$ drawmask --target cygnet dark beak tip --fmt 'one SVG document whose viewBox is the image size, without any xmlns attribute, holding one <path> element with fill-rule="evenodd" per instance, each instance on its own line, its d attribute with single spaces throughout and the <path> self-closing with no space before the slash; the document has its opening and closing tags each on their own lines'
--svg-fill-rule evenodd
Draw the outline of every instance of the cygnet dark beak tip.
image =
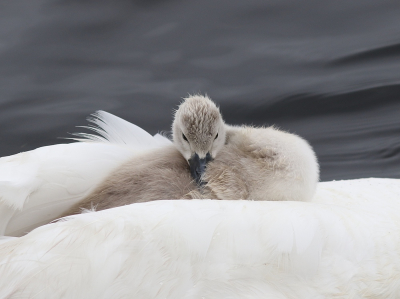
<svg viewBox="0 0 400 299">
<path fill-rule="evenodd" d="M 210 154 L 208 152 L 205 158 L 200 159 L 197 153 L 196 153 L 188 160 L 190 167 L 190 172 L 192 177 L 196 182 L 198 186 L 202 186 L 206 184 L 206 182 L 202 181 L 202 177 L 206 169 L 207 163 L 212 160 L 212 158 Z"/>
</svg>

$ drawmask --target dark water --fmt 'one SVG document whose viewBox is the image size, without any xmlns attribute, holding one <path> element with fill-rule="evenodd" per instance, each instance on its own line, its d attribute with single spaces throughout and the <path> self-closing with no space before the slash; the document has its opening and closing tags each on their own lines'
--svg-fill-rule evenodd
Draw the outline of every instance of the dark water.
<svg viewBox="0 0 400 299">
<path fill-rule="evenodd" d="M 65 141 L 56 138 L 78 130 L 74 126 L 87 124 L 84 117 L 98 109 L 106 110 L 139 125 L 152 133 L 170 128 L 172 110 L 187 93 L 204 92 L 220 104 L 226 122 L 234 124 L 246 123 L 258 125 L 273 124 L 306 137 L 314 147 L 320 159 L 322 180 L 367 177 L 400 177 L 400 1 L 340 0 L 313 1 L 267 0 L 201 0 L 142 0 L 138 1 L 118 0 L 5 0 L 0 3 L 0 155 L 7 155 Z"/>
</svg>

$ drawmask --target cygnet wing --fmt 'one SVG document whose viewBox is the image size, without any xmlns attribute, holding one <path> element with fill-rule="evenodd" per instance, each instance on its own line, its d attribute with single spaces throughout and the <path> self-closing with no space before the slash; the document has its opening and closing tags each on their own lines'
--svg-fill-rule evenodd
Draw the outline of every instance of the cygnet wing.
<svg viewBox="0 0 400 299">
<path fill-rule="evenodd" d="M 158 134 L 153 137 L 153 136 L 141 128 L 123 119 L 104 111 L 97 111 L 88 118 L 90 125 L 84 127 L 95 132 L 97 134 L 80 133 L 74 134 L 79 137 L 75 140 L 84 141 L 107 142 L 116 144 L 127 145 L 138 150 L 143 150 L 160 147 L 172 143 L 166 138 Z"/>
<path fill-rule="evenodd" d="M 0 298 L 14 297 L 23 298 L 39 296 L 45 298 L 232 298 L 340 298 L 349 294 L 356 299 L 367 295 L 371 298 L 398 298 L 400 287 L 398 278 L 400 274 L 400 221 L 399 180 L 367 180 L 319 183 L 315 202 L 292 202 L 208 200 L 176 200 L 141 203 L 70 217 L 65 221 L 42 226 L 23 237 L 0 244 Z"/>
</svg>

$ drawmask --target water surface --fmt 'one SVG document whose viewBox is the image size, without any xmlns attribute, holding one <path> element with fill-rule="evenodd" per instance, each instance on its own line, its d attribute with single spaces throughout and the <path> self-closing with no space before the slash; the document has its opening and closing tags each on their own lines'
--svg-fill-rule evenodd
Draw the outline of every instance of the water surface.
<svg viewBox="0 0 400 299">
<path fill-rule="evenodd" d="M 343 0 L 312 1 L 268 0 L 231 1 L 189 0 L 146 1 L 110 0 L 15 0 L 1 2 L 0 10 L 0 156 L 8 155 L 42 146 L 68 141 L 58 139 L 78 130 L 75 126 L 86 124 L 85 117 L 97 110 L 102 109 L 129 120 L 152 133 L 170 129 L 172 111 L 188 93 L 206 93 L 220 105 L 226 122 L 233 124 L 275 125 L 305 137 L 314 147 L 320 160 L 322 180 L 368 177 L 400 177 L 400 4 L 395 1 Z"/>
</svg>

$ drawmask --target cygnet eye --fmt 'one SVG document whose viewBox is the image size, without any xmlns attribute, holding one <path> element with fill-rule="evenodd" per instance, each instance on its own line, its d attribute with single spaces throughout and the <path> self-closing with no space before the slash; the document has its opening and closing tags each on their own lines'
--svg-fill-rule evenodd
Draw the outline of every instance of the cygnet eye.
<svg viewBox="0 0 400 299">
<path fill-rule="evenodd" d="M 214 140 L 218 138 L 218 133 L 217 133 L 214 139 Z"/>
<path fill-rule="evenodd" d="M 188 142 L 188 140 L 184 134 L 182 132 L 182 136 L 185 141 Z"/>
</svg>

